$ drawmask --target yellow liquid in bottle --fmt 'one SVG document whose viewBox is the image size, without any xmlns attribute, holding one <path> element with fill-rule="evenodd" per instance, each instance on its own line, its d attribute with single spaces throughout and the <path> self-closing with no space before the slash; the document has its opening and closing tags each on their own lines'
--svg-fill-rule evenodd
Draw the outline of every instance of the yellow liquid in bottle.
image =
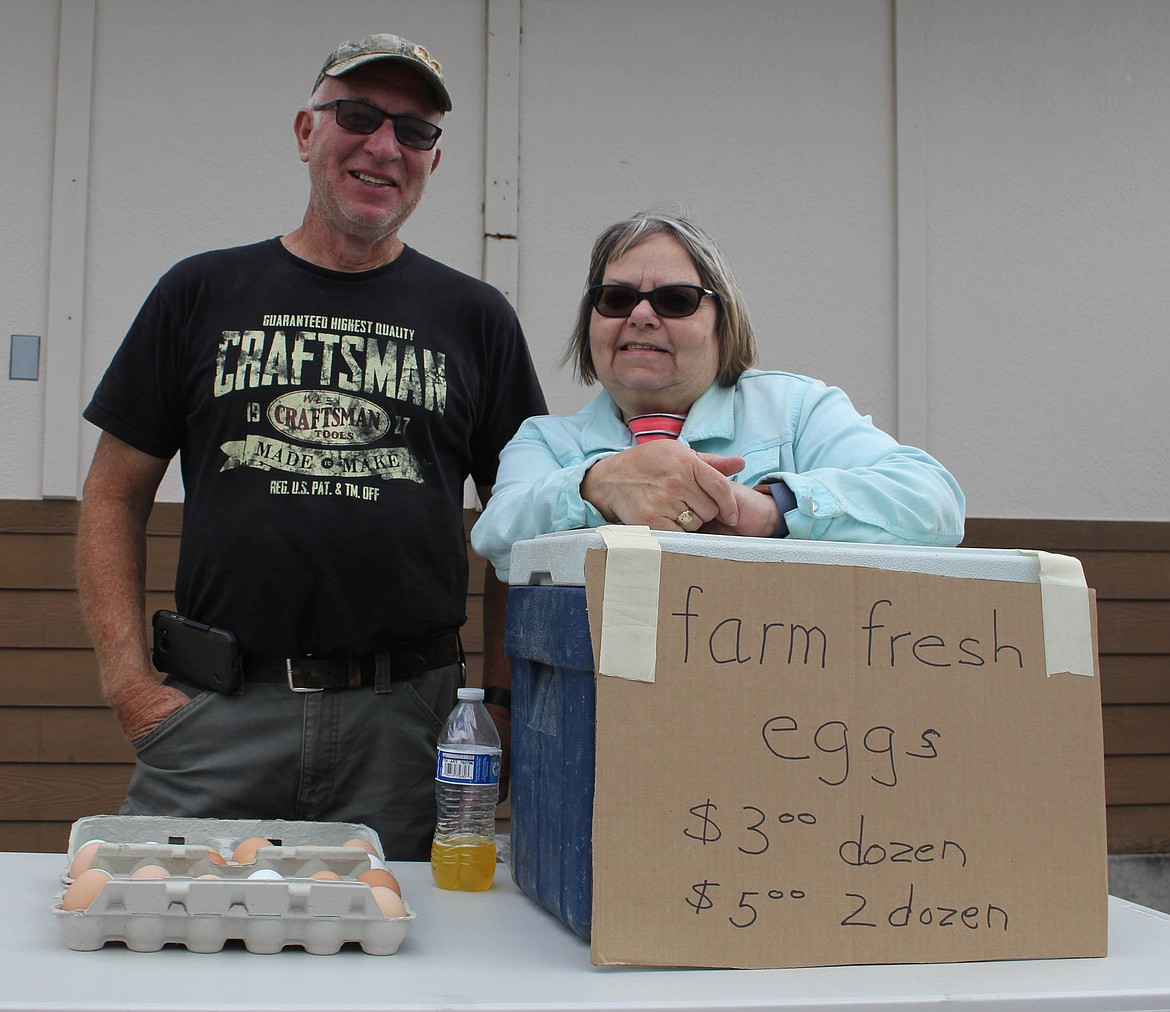
<svg viewBox="0 0 1170 1012">
<path fill-rule="evenodd" d="M 489 843 L 476 842 L 464 844 L 434 842 L 432 846 L 431 863 L 433 878 L 436 885 L 446 890 L 485 891 L 492 885 L 496 864 L 496 846 L 493 840 Z"/>
</svg>

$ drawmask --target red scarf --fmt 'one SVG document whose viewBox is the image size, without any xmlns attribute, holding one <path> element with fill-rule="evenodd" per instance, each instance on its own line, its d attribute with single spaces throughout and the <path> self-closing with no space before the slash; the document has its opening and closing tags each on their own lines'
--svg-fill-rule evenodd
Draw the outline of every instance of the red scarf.
<svg viewBox="0 0 1170 1012">
<path fill-rule="evenodd" d="M 687 415 L 675 414 L 644 414 L 632 417 L 627 422 L 638 444 L 657 439 L 678 439 Z"/>
</svg>

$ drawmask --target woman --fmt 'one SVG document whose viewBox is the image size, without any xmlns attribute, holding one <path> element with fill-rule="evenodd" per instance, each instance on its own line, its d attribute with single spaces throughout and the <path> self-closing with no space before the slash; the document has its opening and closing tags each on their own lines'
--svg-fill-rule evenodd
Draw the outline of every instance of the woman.
<svg viewBox="0 0 1170 1012">
<path fill-rule="evenodd" d="M 586 289 L 566 356 L 585 385 L 599 380 L 605 391 L 573 417 L 540 416 L 528 419 L 504 449 L 491 499 L 472 531 L 472 544 L 506 582 L 512 543 L 540 534 L 614 523 L 645 525 L 661 530 L 859 542 L 955 546 L 962 539 L 965 500 L 954 478 L 925 451 L 900 445 L 857 412 L 843 392 L 808 377 L 753 369 L 757 348 L 741 294 L 722 255 L 708 235 L 686 219 L 644 212 L 607 228 L 595 242 Z"/>
</svg>

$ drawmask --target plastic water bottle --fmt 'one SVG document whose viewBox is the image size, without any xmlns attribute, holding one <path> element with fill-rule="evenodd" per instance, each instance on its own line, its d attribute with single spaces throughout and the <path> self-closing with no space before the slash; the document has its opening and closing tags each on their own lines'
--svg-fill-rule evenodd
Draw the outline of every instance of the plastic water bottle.
<svg viewBox="0 0 1170 1012">
<path fill-rule="evenodd" d="M 436 773 L 437 824 L 431 852 L 431 864 L 434 881 L 439 887 L 452 890 L 483 891 L 492 885 L 496 864 L 495 818 L 499 795 L 501 744 L 495 726 L 483 703 L 483 690 L 479 688 L 459 688 L 457 705 L 451 713 L 439 737 Z"/>
</svg>

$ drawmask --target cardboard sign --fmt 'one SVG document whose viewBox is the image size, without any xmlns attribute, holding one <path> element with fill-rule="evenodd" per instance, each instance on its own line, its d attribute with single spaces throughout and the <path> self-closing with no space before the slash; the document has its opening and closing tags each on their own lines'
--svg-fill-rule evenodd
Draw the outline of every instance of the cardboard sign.
<svg viewBox="0 0 1170 1012">
<path fill-rule="evenodd" d="M 1047 674 L 1040 584 L 943 577 L 846 566 L 740 562 L 663 553 L 661 563 L 654 681 L 598 676 L 591 958 L 595 964 L 767 967 L 1104 956 L 1107 944 L 1107 864 L 1100 689 L 1097 674 Z M 585 572 L 595 656 L 599 656 L 605 551 L 589 551 Z"/>
</svg>

